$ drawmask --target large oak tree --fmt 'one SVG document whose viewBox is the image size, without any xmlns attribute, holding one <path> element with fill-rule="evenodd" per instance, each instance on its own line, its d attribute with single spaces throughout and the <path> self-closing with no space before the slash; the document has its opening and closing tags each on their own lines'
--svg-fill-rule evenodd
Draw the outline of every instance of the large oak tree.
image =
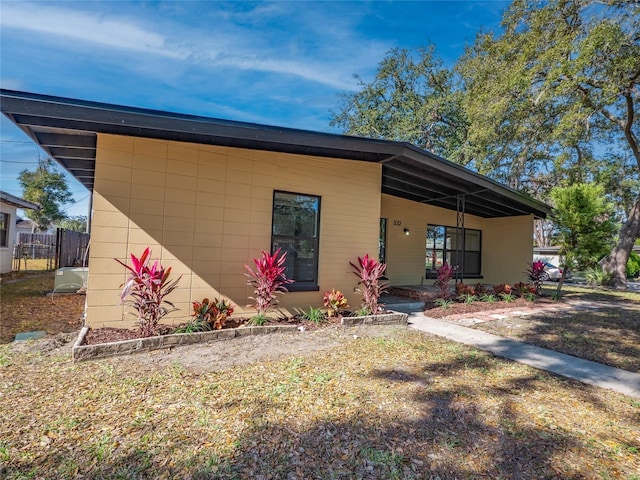
<svg viewBox="0 0 640 480">
<path fill-rule="evenodd" d="M 481 33 L 453 70 L 445 68 L 436 57 L 433 46 L 414 53 L 399 49 L 391 51 L 380 65 L 378 73 L 371 83 L 361 82 L 362 91 L 342 96 L 341 110 L 333 115 L 332 124 L 351 134 L 409 141 L 547 201 L 551 188 L 583 182 L 597 182 L 606 186 L 608 196 L 615 201 L 623 221 L 618 243 L 604 261 L 604 268 L 614 274 L 616 285 L 623 286 L 625 282 L 625 266 L 634 241 L 640 234 L 640 161 L 638 116 L 640 99 L 640 4 L 625 1 L 557 0 L 546 2 L 515 0 L 505 12 L 500 33 Z"/>
</svg>

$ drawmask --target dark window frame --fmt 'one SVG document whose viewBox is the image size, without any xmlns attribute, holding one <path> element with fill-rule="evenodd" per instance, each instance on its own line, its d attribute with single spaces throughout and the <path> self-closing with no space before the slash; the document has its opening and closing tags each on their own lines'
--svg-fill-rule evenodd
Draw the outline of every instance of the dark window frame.
<svg viewBox="0 0 640 480">
<path fill-rule="evenodd" d="M 294 283 L 287 285 L 288 292 L 307 291 L 320 291 L 318 280 L 319 258 L 320 221 L 321 215 L 321 197 L 317 195 L 313 195 L 304 193 L 279 190 L 273 190 L 272 209 L 271 236 L 271 253 L 275 251 L 279 243 L 289 242 L 289 243 L 302 240 L 312 242 L 313 246 L 312 270 L 313 278 L 309 280 L 301 281 L 297 280 L 291 272 L 287 272 L 287 278 L 293 279 Z M 315 230 L 315 236 L 303 235 L 283 235 L 275 233 L 276 211 L 277 196 L 280 194 L 287 195 L 293 195 L 315 199 L 317 202 L 317 208 Z"/>
<path fill-rule="evenodd" d="M 462 274 L 464 278 L 483 278 L 482 271 L 482 230 L 478 229 L 463 228 L 462 231 L 462 237 L 465 239 L 463 253 L 465 260 L 464 264 L 465 270 Z M 426 259 L 428 253 L 441 252 L 441 257 L 445 260 L 452 255 L 456 253 L 456 248 L 447 248 L 447 239 L 450 232 L 455 238 L 457 228 L 452 226 L 431 224 L 427 224 L 427 233 L 425 241 L 425 267 L 426 267 Z M 429 237 L 428 233 L 429 229 L 434 227 L 444 229 L 444 235 L 442 248 L 436 248 L 436 242 L 434 241 L 432 246 L 428 246 Z M 466 236 L 468 232 L 477 232 L 479 236 L 479 246 L 477 250 L 466 248 Z M 470 254 L 477 255 L 477 263 L 478 267 L 477 271 L 469 272 L 468 267 L 469 262 L 465 259 Z M 437 278 L 437 270 L 435 266 L 433 268 L 425 268 L 425 274 L 425 278 L 430 279 Z"/>
<path fill-rule="evenodd" d="M 5 212 L 0 212 L 0 248 L 7 248 L 9 245 L 9 238 L 10 214 Z"/>
<path fill-rule="evenodd" d="M 388 219 L 383 217 L 384 218 L 380 218 L 379 243 L 378 261 L 381 263 L 386 263 L 387 249 L 387 239 L 388 223 Z"/>
</svg>

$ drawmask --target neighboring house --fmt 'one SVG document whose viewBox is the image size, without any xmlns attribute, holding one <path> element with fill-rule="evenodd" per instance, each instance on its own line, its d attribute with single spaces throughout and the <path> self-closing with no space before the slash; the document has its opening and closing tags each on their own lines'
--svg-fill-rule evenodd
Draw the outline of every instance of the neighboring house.
<svg viewBox="0 0 640 480">
<path fill-rule="evenodd" d="M 561 265 L 560 256 L 560 246 L 551 246 L 549 247 L 533 247 L 533 260 L 535 261 L 540 260 L 557 266 Z"/>
<path fill-rule="evenodd" d="M 35 227 L 35 223 L 28 219 L 23 219 L 18 217 L 16 220 L 16 229 L 15 227 L 16 233 L 16 243 L 19 243 L 20 238 L 20 234 L 24 233 L 29 234 L 35 231 L 37 231 L 37 227 Z"/>
<path fill-rule="evenodd" d="M 12 271 L 12 266 L 13 252 L 16 236 L 15 227 L 16 212 L 17 208 L 28 209 L 40 209 L 39 205 L 33 203 L 0 190 L 0 274 L 8 273 Z"/>
<path fill-rule="evenodd" d="M 188 318 L 192 301 L 208 297 L 227 297 L 243 311 L 253 293 L 246 281 L 244 266 L 263 251 L 281 247 L 288 252 L 287 274 L 296 281 L 280 300 L 283 310 L 321 305 L 324 290 L 342 289 L 353 307 L 361 303 L 349 262 L 367 253 L 386 261 L 388 279 L 393 286 L 431 283 L 437 266 L 445 260 L 459 265 L 466 282 L 503 283 L 521 281 L 531 257 L 534 217 L 545 218 L 551 211 L 547 205 L 480 175 L 406 143 L 336 135 L 2 90 L 1 111 L 93 193 L 92 230 L 86 321 L 89 326 L 128 326 L 134 321 L 119 303 L 119 289 L 126 271 L 112 259 L 139 255 L 149 245 L 155 258 L 172 267 L 174 276 L 183 276 L 171 299 L 180 310 L 171 317 Z"/>
<path fill-rule="evenodd" d="M 34 233 L 39 234 L 44 234 L 51 235 L 55 236 L 56 232 L 56 227 L 49 227 L 46 231 L 42 231 L 38 229 L 37 225 L 33 221 L 29 219 L 25 219 L 18 217 L 16 220 L 16 243 L 18 243 L 20 239 L 20 234 L 30 234 Z"/>
</svg>

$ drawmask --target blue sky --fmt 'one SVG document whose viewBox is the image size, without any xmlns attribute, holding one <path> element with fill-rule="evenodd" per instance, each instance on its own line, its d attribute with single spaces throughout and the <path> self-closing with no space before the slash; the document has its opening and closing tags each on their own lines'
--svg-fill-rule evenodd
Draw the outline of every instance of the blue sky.
<svg viewBox="0 0 640 480">
<path fill-rule="evenodd" d="M 196 1 L 144 2 L 108 1 L 22 2 L 0 0 L 0 81 L 3 88 L 214 117 L 320 131 L 332 131 L 329 125 L 330 112 L 339 106 L 338 93 L 357 91 L 356 73 L 369 82 L 386 52 L 395 47 L 413 48 L 433 42 L 445 63 L 453 64 L 480 31 L 497 31 L 502 13 L 510 2 L 495 1 L 353 2 L 227 2 Z M 1 121 L 0 168 L 1 189 L 18 196 L 22 193 L 16 177 L 21 170 L 35 168 L 40 150 L 18 129 L 3 116 Z M 68 215 L 87 215 L 89 192 L 69 175 L 69 186 L 77 203 L 66 208 Z"/>
</svg>

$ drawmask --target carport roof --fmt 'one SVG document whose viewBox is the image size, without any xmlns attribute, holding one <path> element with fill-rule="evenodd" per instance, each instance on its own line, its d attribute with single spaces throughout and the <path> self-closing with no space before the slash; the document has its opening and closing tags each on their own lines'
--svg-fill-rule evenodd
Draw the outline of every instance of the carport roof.
<svg viewBox="0 0 640 480">
<path fill-rule="evenodd" d="M 371 162 L 382 163 L 382 193 L 452 210 L 457 210 L 458 195 L 465 194 L 465 212 L 486 218 L 532 214 L 543 219 L 551 212 L 550 206 L 463 167 L 407 143 L 309 131 L 241 122 L 72 99 L 1 89 L 0 94 L 1 111 L 89 190 L 93 189 L 94 181 L 97 134 L 102 133 L 242 148 Z"/>
</svg>

